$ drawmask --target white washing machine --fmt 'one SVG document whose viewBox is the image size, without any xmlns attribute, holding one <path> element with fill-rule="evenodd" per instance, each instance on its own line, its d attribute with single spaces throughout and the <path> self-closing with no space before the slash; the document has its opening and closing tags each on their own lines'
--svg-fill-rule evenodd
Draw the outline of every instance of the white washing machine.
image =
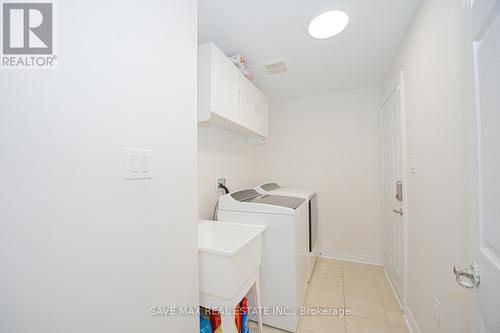
<svg viewBox="0 0 500 333">
<path fill-rule="evenodd" d="M 263 247 L 260 282 L 264 324 L 288 331 L 297 332 L 300 316 L 300 307 L 304 306 L 307 289 L 307 265 L 308 253 L 306 233 L 307 209 L 306 199 L 289 196 L 263 195 L 254 190 L 244 190 L 219 197 L 218 220 L 224 222 L 263 225 L 268 226 L 263 236 Z"/>
<path fill-rule="evenodd" d="M 307 230 L 308 250 L 309 254 L 308 259 L 308 281 L 310 281 L 317 259 L 318 253 L 317 249 L 318 237 L 318 197 L 316 192 L 311 190 L 282 187 L 275 183 L 268 183 L 254 188 L 258 193 L 265 194 L 287 196 L 291 196 L 305 199 L 307 202 Z"/>
</svg>

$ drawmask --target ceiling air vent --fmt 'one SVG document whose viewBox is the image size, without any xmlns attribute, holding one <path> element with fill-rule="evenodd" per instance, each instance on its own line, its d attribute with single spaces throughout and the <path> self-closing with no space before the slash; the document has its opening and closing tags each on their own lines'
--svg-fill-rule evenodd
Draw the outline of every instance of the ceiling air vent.
<svg viewBox="0 0 500 333">
<path fill-rule="evenodd" d="M 268 74 L 277 74 L 286 72 L 288 70 L 287 65 L 284 59 L 280 58 L 281 59 L 276 59 L 262 64 L 264 68 Z"/>
</svg>

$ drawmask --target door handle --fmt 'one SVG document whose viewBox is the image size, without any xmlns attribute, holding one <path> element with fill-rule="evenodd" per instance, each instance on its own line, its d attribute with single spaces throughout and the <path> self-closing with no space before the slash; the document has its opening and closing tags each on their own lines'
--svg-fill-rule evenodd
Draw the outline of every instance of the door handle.
<svg viewBox="0 0 500 333">
<path fill-rule="evenodd" d="M 395 209 L 391 210 L 394 212 L 392 213 L 398 214 L 402 216 L 403 216 L 403 213 L 402 208 L 398 208 L 400 209 Z"/>
<path fill-rule="evenodd" d="M 399 201 L 403 201 L 403 184 L 402 180 L 398 180 L 397 182 L 396 180 L 396 193 L 395 198 Z"/>
<path fill-rule="evenodd" d="M 465 268 L 457 266 L 454 266 L 453 271 L 457 283 L 461 286 L 467 289 L 473 289 L 479 287 L 480 281 L 480 275 L 479 270 L 477 264 L 473 263 L 469 265 L 471 266 Z"/>
</svg>

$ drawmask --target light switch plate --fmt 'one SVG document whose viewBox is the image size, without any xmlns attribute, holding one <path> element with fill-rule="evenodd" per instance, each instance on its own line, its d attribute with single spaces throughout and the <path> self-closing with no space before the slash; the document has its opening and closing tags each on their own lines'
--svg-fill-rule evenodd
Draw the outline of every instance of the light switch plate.
<svg viewBox="0 0 500 333">
<path fill-rule="evenodd" d="M 410 173 L 412 174 L 416 174 L 417 172 L 417 157 L 413 155 L 409 157 L 409 165 Z"/>
<path fill-rule="evenodd" d="M 151 156 L 152 152 L 151 150 L 132 148 L 125 148 L 125 179 L 152 179 L 151 170 Z"/>
</svg>

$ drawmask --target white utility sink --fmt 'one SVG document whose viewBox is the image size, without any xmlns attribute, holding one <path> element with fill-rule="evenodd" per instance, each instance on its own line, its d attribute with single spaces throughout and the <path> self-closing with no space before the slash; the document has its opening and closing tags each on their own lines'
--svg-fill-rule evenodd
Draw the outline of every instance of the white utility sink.
<svg viewBox="0 0 500 333">
<path fill-rule="evenodd" d="M 246 285 L 258 269 L 261 263 L 262 251 L 262 234 L 266 227 L 255 225 L 235 224 L 223 222 L 205 221 L 199 223 L 199 279 L 200 293 L 228 300 L 239 297 L 239 294 L 247 292 Z"/>
</svg>

